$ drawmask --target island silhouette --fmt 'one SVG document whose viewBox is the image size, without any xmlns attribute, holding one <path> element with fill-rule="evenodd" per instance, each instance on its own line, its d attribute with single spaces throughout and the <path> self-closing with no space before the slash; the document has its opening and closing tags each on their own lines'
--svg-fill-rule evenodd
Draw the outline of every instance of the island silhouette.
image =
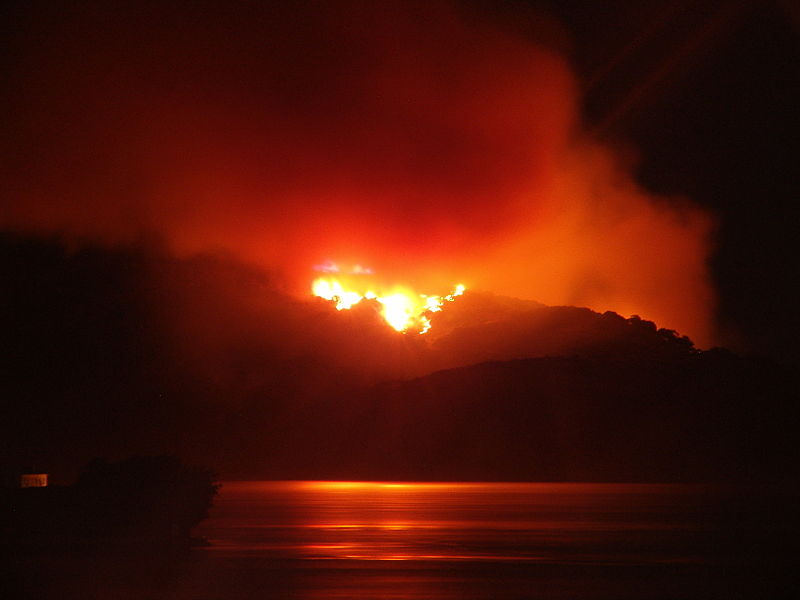
<svg viewBox="0 0 800 600">
<path fill-rule="evenodd" d="M 67 486 L 0 487 L 0 530 L 5 548 L 20 551 L 38 551 L 58 549 L 67 551 L 88 550 L 139 549 L 158 552 L 183 548 L 200 541 L 191 537 L 191 529 L 206 517 L 219 487 L 212 472 L 206 469 L 187 466 L 173 456 L 134 456 L 113 463 L 99 457 L 85 467 L 76 483 Z"/>
</svg>

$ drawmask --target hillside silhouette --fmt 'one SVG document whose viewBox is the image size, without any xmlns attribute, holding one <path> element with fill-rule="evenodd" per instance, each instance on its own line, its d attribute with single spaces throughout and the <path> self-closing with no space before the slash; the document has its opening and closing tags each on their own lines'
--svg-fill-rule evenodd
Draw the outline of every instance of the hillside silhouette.
<svg viewBox="0 0 800 600">
<path fill-rule="evenodd" d="M 748 360 L 719 349 L 675 359 L 582 357 L 541 358 L 487 363 L 439 372 L 411 381 L 383 384 L 362 393 L 337 398 L 306 417 L 302 426 L 280 441 L 313 461 L 300 471 L 303 477 L 325 473 L 337 478 L 361 477 L 418 480 L 641 481 L 651 482 L 750 481 L 790 483 L 796 479 L 798 451 L 793 440 L 796 427 L 796 380 L 785 370 L 771 363 Z M 296 471 L 297 464 L 278 460 L 272 467 L 282 474 Z"/>
<path fill-rule="evenodd" d="M 634 480 L 781 479 L 792 466 L 796 454 L 787 436 L 796 422 L 794 412 L 797 384 L 793 370 L 764 359 L 739 357 L 723 350 L 700 351 L 686 337 L 644 319 L 574 307 L 554 307 L 473 290 L 433 315 L 433 328 L 427 336 L 401 335 L 388 328 L 369 302 L 350 311 L 337 311 L 328 301 L 287 295 L 269 274 L 222 256 L 172 257 L 155 239 L 116 249 L 85 247 L 69 252 L 57 241 L 37 241 L 1 237 L 0 267 L 6 284 L 2 291 L 5 375 L 0 381 L 7 416 L 0 421 L 6 466 L 31 465 L 68 482 L 93 455 L 120 457 L 138 453 L 179 455 L 233 478 L 286 478 Z"/>
</svg>

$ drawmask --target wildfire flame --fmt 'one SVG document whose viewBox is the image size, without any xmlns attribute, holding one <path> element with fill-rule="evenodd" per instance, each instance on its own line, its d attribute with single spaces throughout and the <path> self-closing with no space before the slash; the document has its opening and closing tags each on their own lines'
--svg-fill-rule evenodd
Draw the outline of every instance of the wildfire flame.
<svg viewBox="0 0 800 600">
<path fill-rule="evenodd" d="M 348 310 L 363 300 L 376 300 L 381 306 L 381 315 L 390 326 L 399 332 L 416 331 L 422 335 L 431 328 L 429 313 L 441 311 L 446 302 L 452 302 L 467 289 L 461 284 L 457 285 L 451 293 L 444 296 L 420 294 L 401 286 L 395 286 L 387 290 L 343 283 L 341 278 L 325 275 L 314 280 L 312 284 L 312 295 L 334 302 L 337 310 Z M 331 263 L 327 263 L 324 269 L 316 268 L 327 273 L 341 273 L 340 269 Z M 372 270 L 358 266 L 350 272 L 354 275 L 372 274 Z"/>
</svg>

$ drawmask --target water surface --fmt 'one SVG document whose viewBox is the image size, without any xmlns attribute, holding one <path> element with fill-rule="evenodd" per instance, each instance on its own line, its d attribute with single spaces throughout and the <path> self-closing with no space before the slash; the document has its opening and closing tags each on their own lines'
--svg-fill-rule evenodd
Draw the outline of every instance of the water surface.
<svg viewBox="0 0 800 600">
<path fill-rule="evenodd" d="M 4 595 L 0 572 L 0 597 L 48 599 L 185 600 L 271 599 L 336 600 L 371 598 L 400 600 L 603 599 L 732 599 L 800 597 L 796 586 L 799 570 L 797 496 L 757 486 L 727 487 L 668 485 L 499 483 L 225 482 L 209 517 L 193 533 L 207 538 L 210 545 L 184 553 L 162 552 L 99 554 L 54 554 L 15 557 L 9 571 L 23 595 Z"/>
<path fill-rule="evenodd" d="M 772 542 L 771 520 L 759 521 L 758 512 L 769 511 L 767 501 L 750 502 L 755 492 L 702 485 L 498 483 L 424 483 L 308 482 L 226 482 L 210 519 L 197 530 L 212 543 L 204 551 L 210 561 L 224 559 L 242 578 L 278 597 L 319 598 L 720 598 L 748 597 L 787 589 L 785 550 Z M 260 569 L 260 579 L 251 574 Z"/>
<path fill-rule="evenodd" d="M 197 531 L 211 541 L 210 551 L 289 559 L 452 561 L 491 562 L 507 561 L 588 562 L 643 564 L 658 562 L 701 562 L 713 557 L 702 555 L 703 534 L 716 525 L 714 518 L 719 501 L 713 489 L 696 486 L 656 485 L 503 483 L 374 483 L 352 482 L 226 482 L 210 519 Z"/>
</svg>

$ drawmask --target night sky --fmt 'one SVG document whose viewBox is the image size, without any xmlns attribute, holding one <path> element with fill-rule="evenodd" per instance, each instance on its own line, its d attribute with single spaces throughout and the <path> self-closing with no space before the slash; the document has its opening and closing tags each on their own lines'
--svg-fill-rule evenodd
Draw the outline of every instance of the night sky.
<svg viewBox="0 0 800 600">
<path fill-rule="evenodd" d="M 562 16 L 575 33 L 575 63 L 590 85 L 584 100 L 586 118 L 605 135 L 633 143 L 638 160 L 637 177 L 648 189 L 661 193 L 687 196 L 717 216 L 716 247 L 711 259 L 713 278 L 718 296 L 717 318 L 720 344 L 796 362 L 799 356 L 793 339 L 798 328 L 797 301 L 798 246 L 792 231 L 798 220 L 798 176 L 793 164 L 800 138 L 800 120 L 796 111 L 798 82 L 798 11 L 790 2 L 644 2 L 633 8 L 621 2 L 601 7 L 569 2 Z"/>
</svg>

